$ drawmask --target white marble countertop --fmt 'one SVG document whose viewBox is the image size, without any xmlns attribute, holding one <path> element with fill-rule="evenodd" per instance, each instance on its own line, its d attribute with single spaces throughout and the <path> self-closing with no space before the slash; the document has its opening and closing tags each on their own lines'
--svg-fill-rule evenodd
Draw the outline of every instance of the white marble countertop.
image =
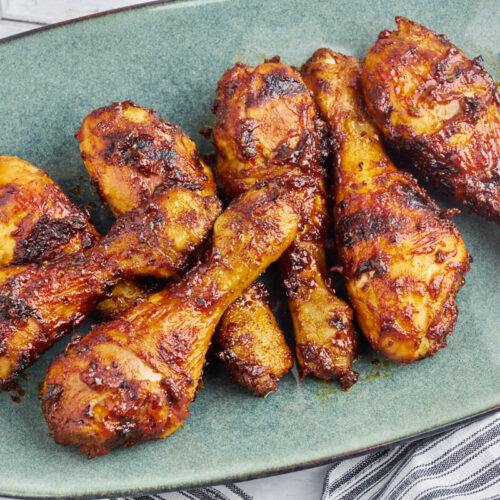
<svg viewBox="0 0 500 500">
<path fill-rule="evenodd" d="M 0 0 L 0 39 L 18 33 L 37 28 L 41 26 L 98 12 L 135 4 L 146 3 L 140 0 L 20 0 Z M 238 483 L 249 494 L 253 496 L 255 500 L 289 500 L 320 499 L 323 482 L 328 466 L 322 466 L 313 469 L 267 478 Z"/>
</svg>

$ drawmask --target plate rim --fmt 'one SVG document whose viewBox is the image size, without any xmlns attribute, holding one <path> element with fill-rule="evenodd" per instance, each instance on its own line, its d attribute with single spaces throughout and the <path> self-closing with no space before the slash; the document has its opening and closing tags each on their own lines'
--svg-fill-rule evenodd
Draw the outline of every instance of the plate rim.
<svg viewBox="0 0 500 500">
<path fill-rule="evenodd" d="M 335 463 L 340 460 L 362 456 L 376 450 L 380 451 L 426 438 L 451 430 L 462 424 L 473 423 L 488 415 L 500 410 L 500 403 L 491 407 L 455 420 L 411 434 L 363 448 L 306 462 L 302 462 L 287 466 L 267 468 L 263 467 L 257 472 L 251 473 L 227 474 L 208 481 L 199 481 L 182 482 L 174 486 L 156 486 L 150 489 L 129 489 L 97 490 L 93 493 L 73 494 L 56 493 L 49 496 L 41 495 L 31 495 L 0 491 L 0 495 L 6 498 L 29 500 L 61 499 L 76 500 L 89 500 L 97 498 L 142 495 L 171 492 L 198 487 L 210 486 L 275 476 Z M 150 0 L 146 2 L 124 6 L 53 23 L 11 35 L 0 39 L 0 46 L 4 44 L 36 34 L 65 26 L 125 12 L 171 4 L 196 4 L 207 0 Z M 217 1 L 231 1 L 229 0 L 213 0 Z"/>
</svg>

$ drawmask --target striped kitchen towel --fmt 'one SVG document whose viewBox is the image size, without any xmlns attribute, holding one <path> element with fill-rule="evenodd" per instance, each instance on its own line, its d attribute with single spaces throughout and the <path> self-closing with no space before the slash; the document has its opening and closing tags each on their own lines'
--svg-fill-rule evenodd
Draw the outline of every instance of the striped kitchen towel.
<svg viewBox="0 0 500 500">
<path fill-rule="evenodd" d="M 461 425 L 451 430 L 407 444 L 336 462 L 329 469 L 324 482 L 322 500 L 441 500 L 458 499 L 479 500 L 500 499 L 500 412 L 495 412 L 471 423 Z M 200 488 L 159 495 L 136 496 L 136 500 L 261 500 L 258 496 L 252 496 L 244 490 L 244 486 L 231 484 L 223 486 Z M 262 479 L 262 500 L 271 498 L 265 491 L 265 479 Z M 275 500 L 299 500 L 288 495 L 286 499 L 282 495 Z M 286 482 L 287 474 L 279 478 Z"/>
</svg>

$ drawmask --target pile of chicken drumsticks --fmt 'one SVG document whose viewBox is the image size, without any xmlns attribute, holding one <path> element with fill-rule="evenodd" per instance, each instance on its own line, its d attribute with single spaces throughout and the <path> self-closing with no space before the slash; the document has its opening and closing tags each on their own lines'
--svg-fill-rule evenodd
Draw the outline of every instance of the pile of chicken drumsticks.
<svg viewBox="0 0 500 500">
<path fill-rule="evenodd" d="M 17 157 L 0 156 L 0 234 L 4 241 L 0 259 L 0 386 L 6 388 L 51 345 L 79 325 L 96 307 L 108 320 L 93 327 L 86 336 L 75 335 L 67 347 L 49 366 L 41 395 L 42 408 L 53 438 L 60 444 L 76 446 L 91 457 L 108 453 L 112 448 L 173 434 L 188 416 L 213 335 L 216 355 L 227 364 L 234 381 L 261 398 L 277 388 L 280 378 L 291 369 L 294 359 L 269 305 L 265 284 L 255 281 L 275 260 L 279 262 L 295 336 L 296 356 L 301 379 L 308 374 L 335 381 L 346 391 L 358 380 L 351 366 L 358 352 L 353 317 L 373 348 L 395 362 L 408 363 L 431 356 L 444 346 L 458 319 L 455 298 L 471 262 L 459 231 L 450 219 L 458 210 L 440 210 L 412 175 L 493 221 L 500 224 L 500 98 L 495 84 L 478 59 L 470 60 L 445 37 L 405 18 L 397 18 L 397 31 L 383 31 L 363 62 L 327 49 L 318 49 L 300 71 L 281 63 L 278 56 L 252 68 L 240 62 L 223 74 L 216 89 L 213 135 L 219 192 L 229 203 L 224 211 L 212 172 L 188 136 L 152 111 L 127 101 L 91 111 L 77 133 L 82 160 L 100 196 L 117 218 L 108 234 L 100 236 L 85 213 L 74 205 L 46 173 Z M 335 244 L 350 304 L 335 295 L 326 263 L 329 219 L 325 170 L 332 171 Z M 156 294 L 139 279 L 143 276 L 172 279 Z"/>
</svg>

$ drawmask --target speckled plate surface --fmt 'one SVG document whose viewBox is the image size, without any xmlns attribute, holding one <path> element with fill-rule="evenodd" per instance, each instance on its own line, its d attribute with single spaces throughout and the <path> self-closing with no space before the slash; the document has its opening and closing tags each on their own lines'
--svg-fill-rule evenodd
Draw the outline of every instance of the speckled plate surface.
<svg viewBox="0 0 500 500">
<path fill-rule="evenodd" d="M 27 395 L 16 405 L 7 393 L 0 395 L 0 495 L 24 497 L 100 497 L 172 489 L 273 473 L 309 466 L 430 431 L 500 405 L 500 278 L 500 228 L 466 212 L 455 218 L 474 261 L 458 300 L 460 318 L 448 347 L 433 358 L 406 367 L 387 363 L 369 349 L 356 364 L 361 380 L 345 395 L 336 384 L 325 384 L 310 378 L 299 384 L 292 373 L 283 378 L 279 392 L 259 401 L 230 384 L 224 368 L 216 366 L 209 371 L 205 387 L 191 407 L 191 414 L 184 427 L 169 439 L 142 444 L 90 461 L 75 449 L 59 447 L 49 438 L 38 400 L 37 387 L 51 358 L 65 346 L 63 341 L 43 356 L 22 383 Z M 182 126 L 206 153 L 212 146 L 197 133 L 202 125 L 214 122 L 210 110 L 216 82 L 224 70 L 238 60 L 253 64 L 279 53 L 285 63 L 301 65 L 317 47 L 324 46 L 362 57 L 384 27 L 394 29 L 393 16 L 404 15 L 446 34 L 471 57 L 480 54 L 496 79 L 499 75 L 500 10 L 495 0 L 479 2 L 464 1 L 305 1 L 228 0 L 174 2 L 133 9 L 68 24 L 0 43 L 0 151 L 4 154 L 17 155 L 48 171 L 76 203 L 89 206 L 99 229 L 105 230 L 112 219 L 92 191 L 73 136 L 83 117 L 94 108 L 119 100 L 131 99 L 144 106 L 156 108 L 161 116 Z M 277 308 L 283 310 L 283 301 L 276 300 Z M 88 322 L 78 330 L 88 331 Z"/>
</svg>

